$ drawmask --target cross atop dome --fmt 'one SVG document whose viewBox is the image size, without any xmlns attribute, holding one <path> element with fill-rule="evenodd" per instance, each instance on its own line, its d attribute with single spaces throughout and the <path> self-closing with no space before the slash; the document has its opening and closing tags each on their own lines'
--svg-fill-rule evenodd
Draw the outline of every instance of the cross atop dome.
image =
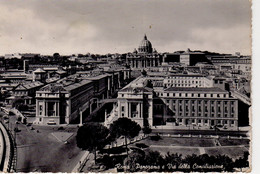
<svg viewBox="0 0 260 174">
<path fill-rule="evenodd" d="M 144 40 L 147 40 L 147 37 L 145 33 L 144 38 Z"/>
</svg>

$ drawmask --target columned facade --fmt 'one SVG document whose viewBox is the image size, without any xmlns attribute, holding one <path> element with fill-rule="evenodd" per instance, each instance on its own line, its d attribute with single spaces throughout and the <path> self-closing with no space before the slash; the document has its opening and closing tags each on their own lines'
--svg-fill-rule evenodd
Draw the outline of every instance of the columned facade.
<svg viewBox="0 0 260 174">
<path fill-rule="evenodd" d="M 156 67 L 161 65 L 163 61 L 163 59 L 162 55 L 158 54 L 156 50 L 152 48 L 152 46 L 151 42 L 147 39 L 146 35 L 145 35 L 138 48 L 138 51 L 135 49 L 133 53 L 131 53 L 127 54 L 126 61 L 129 66 L 133 69 L 139 69 L 151 67 Z"/>
</svg>

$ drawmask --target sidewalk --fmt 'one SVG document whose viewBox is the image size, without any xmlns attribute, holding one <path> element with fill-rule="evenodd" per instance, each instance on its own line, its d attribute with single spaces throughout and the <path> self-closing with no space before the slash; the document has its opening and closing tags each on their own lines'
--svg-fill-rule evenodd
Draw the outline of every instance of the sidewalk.
<svg viewBox="0 0 260 174">
<path fill-rule="evenodd" d="M 213 130 L 215 129 L 210 129 L 210 126 L 206 126 L 190 125 L 178 125 L 178 126 L 171 124 L 173 125 L 164 125 L 156 126 L 152 126 L 152 129 L 156 130 L 157 129 L 174 130 Z M 245 130 L 249 130 L 249 128 L 247 127 L 243 128 L 231 127 L 226 129 L 222 128 L 217 128 L 224 131 L 237 131 L 241 129 Z"/>
<path fill-rule="evenodd" d="M 76 173 L 80 172 L 80 171 L 84 166 L 84 161 L 85 163 L 87 159 L 88 161 L 89 151 L 86 151 L 83 155 L 80 160 L 71 172 L 72 173 Z"/>
</svg>

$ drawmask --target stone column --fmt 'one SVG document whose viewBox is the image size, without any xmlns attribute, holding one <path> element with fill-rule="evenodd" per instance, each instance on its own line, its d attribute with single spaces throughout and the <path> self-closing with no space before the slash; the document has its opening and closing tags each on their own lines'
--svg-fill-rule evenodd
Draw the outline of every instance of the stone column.
<svg viewBox="0 0 260 174">
<path fill-rule="evenodd" d="M 143 103 L 140 103 L 140 118 L 143 118 Z"/>
<path fill-rule="evenodd" d="M 128 117 L 131 118 L 131 103 L 127 103 L 129 104 L 129 112 Z"/>
<path fill-rule="evenodd" d="M 48 116 L 48 102 L 45 102 L 45 116 Z"/>
<path fill-rule="evenodd" d="M 82 126 L 83 124 L 83 113 L 84 112 L 80 111 L 80 121 L 79 126 Z"/>
<path fill-rule="evenodd" d="M 36 116 L 39 116 L 39 100 L 36 100 Z"/>
</svg>

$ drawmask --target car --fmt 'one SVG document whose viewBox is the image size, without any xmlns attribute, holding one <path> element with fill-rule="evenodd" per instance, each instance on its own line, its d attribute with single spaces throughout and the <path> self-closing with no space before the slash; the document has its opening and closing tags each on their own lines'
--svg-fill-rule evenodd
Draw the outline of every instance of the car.
<svg viewBox="0 0 260 174">
<path fill-rule="evenodd" d="M 50 125 L 56 125 L 56 122 L 52 119 L 51 118 L 47 124 Z"/>
<path fill-rule="evenodd" d="M 31 123 L 27 123 L 26 126 L 31 126 L 33 124 Z"/>
<path fill-rule="evenodd" d="M 222 125 L 216 125 L 216 127 L 221 128 L 224 126 Z"/>
</svg>

